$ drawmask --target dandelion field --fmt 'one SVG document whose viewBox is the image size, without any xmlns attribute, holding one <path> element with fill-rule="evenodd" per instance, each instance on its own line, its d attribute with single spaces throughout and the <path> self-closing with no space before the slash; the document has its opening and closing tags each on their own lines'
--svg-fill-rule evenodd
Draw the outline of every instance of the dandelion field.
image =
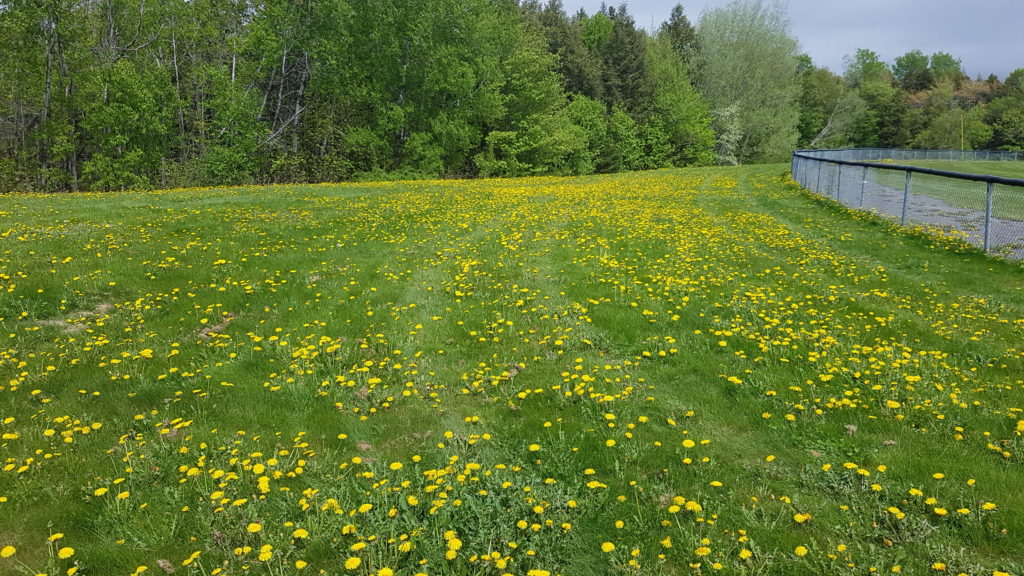
<svg viewBox="0 0 1024 576">
<path fill-rule="evenodd" d="M 0 198 L 0 574 L 302 574 L 449 575 L 1022 573 L 1024 563 L 1024 268 L 985 257 L 955 241 L 902 230 L 801 192 L 775 166 L 678 170 L 584 178 L 358 184 Z"/>
</svg>

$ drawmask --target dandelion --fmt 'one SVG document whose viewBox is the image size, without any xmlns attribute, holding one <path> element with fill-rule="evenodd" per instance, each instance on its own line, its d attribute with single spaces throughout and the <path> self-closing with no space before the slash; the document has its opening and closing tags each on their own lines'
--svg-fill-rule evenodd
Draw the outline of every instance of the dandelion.
<svg viewBox="0 0 1024 576">
<path fill-rule="evenodd" d="M 266 544 L 261 547 L 260 552 L 258 556 L 259 561 L 263 562 L 267 562 L 272 558 L 273 554 L 272 546 L 270 544 Z"/>
<path fill-rule="evenodd" d="M 11 545 L 5 545 L 0 551 L 0 558 L 8 558 L 12 556 L 16 553 L 16 548 Z"/>
<path fill-rule="evenodd" d="M 248 524 L 246 528 L 249 533 L 257 533 L 262 531 L 263 527 L 261 524 L 253 522 Z"/>
<path fill-rule="evenodd" d="M 615 550 L 615 546 L 613 543 L 609 542 L 605 542 L 601 544 L 601 548 L 602 552 L 607 553 L 609 553 Z"/>
<path fill-rule="evenodd" d="M 357 569 L 361 564 L 361 559 L 357 557 L 349 557 L 344 564 L 344 568 L 351 571 Z"/>
<path fill-rule="evenodd" d="M 802 557 L 808 554 L 809 550 L 805 546 L 801 545 L 798 545 L 794 550 L 794 554 L 799 557 Z"/>
<path fill-rule="evenodd" d="M 63 547 L 58 550 L 57 554 L 60 559 L 66 559 L 72 557 L 75 553 L 75 549 L 71 547 Z"/>
</svg>

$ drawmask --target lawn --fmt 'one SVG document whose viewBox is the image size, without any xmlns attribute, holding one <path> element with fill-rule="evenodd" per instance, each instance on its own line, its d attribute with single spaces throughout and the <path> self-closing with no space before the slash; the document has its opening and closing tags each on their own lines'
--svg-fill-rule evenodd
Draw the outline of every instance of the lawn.
<svg viewBox="0 0 1024 576">
<path fill-rule="evenodd" d="M 0 348 L 0 574 L 239 574 L 479 575 L 710 574 L 1020 573 L 1024 564 L 1024 267 L 988 258 L 954 240 L 899 230 L 872 216 L 843 209 L 797 189 L 778 166 L 661 171 L 585 178 L 415 182 L 0 197 L 0 309 L 6 342 Z"/>
<path fill-rule="evenodd" d="M 986 209 L 987 183 L 916 173 L 912 177 L 912 193 L 936 198 L 954 207 L 965 208 L 983 213 Z M 893 164 L 967 173 L 1024 179 L 1024 162 L 895 160 Z M 997 218 L 1020 221 L 1024 221 L 1024 186 L 1013 186 L 1005 184 L 995 184 L 993 191 L 993 204 L 992 215 Z M 873 170 L 869 172 L 869 180 L 891 189 L 901 191 L 905 185 L 905 172 L 894 170 Z M 860 168 L 847 167 L 846 170 L 852 170 L 859 175 Z M 891 163 L 888 161 L 877 161 L 876 163 Z"/>
<path fill-rule="evenodd" d="M 899 160 L 894 162 L 898 164 L 947 171 L 996 176 L 1008 178 L 1024 179 L 1024 161 L 957 161 L 935 160 Z"/>
</svg>

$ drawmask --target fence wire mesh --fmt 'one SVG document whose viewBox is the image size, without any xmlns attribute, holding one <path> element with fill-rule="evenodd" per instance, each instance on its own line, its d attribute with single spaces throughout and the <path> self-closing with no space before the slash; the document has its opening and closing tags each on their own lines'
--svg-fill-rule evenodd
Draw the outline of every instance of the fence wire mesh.
<svg viewBox="0 0 1024 576">
<path fill-rule="evenodd" d="M 1015 259 L 1024 259 L 1024 180 L 975 174 L 941 171 L 896 164 L 901 160 L 996 161 L 1024 162 L 1024 152 L 850 149 L 802 151 L 793 152 L 792 175 L 804 188 L 853 208 L 867 210 L 909 226 L 933 227 L 954 234 L 994 255 Z"/>
</svg>

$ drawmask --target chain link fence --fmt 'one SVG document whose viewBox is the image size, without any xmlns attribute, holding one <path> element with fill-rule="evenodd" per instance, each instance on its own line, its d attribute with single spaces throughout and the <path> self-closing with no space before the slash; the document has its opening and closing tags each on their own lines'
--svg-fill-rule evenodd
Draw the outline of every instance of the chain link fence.
<svg viewBox="0 0 1024 576">
<path fill-rule="evenodd" d="M 793 178 L 805 188 L 850 207 L 874 212 L 884 217 L 898 220 L 902 225 L 935 227 L 954 233 L 991 254 L 1012 259 L 1024 260 L 1024 179 L 1018 179 L 940 170 L 895 164 L 901 160 L 1001 161 L 1024 161 L 1024 153 L 995 151 L 859 149 L 798 151 L 793 153 L 791 169 Z"/>
</svg>

